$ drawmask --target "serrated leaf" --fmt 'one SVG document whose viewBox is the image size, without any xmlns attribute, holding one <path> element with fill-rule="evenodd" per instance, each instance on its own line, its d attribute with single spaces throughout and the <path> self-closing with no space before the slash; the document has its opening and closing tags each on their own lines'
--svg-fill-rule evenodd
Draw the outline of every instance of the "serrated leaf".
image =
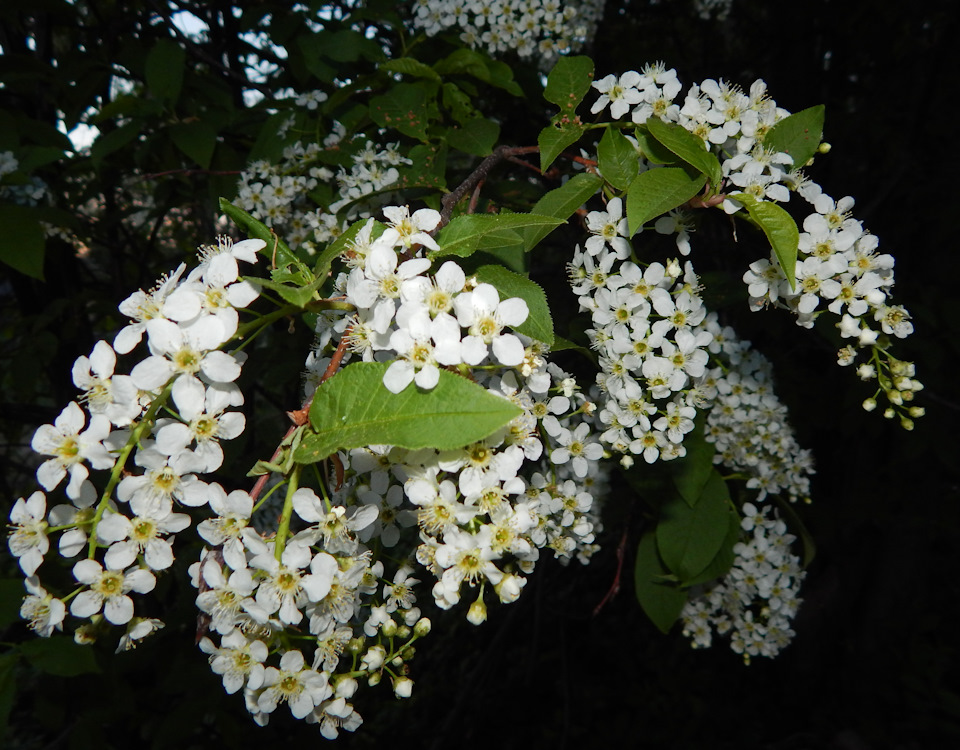
<svg viewBox="0 0 960 750">
<path fill-rule="evenodd" d="M 353 223 L 339 236 L 324 249 L 318 256 L 314 266 L 314 273 L 317 277 L 326 276 L 334 260 L 342 254 L 348 248 L 362 228 L 368 223 L 369 219 L 363 219 Z M 371 237 L 374 239 L 383 233 L 385 226 L 375 221 Z"/>
<path fill-rule="evenodd" d="M 641 126 L 636 129 L 635 134 L 639 147 L 647 161 L 654 164 L 667 165 L 677 164 L 679 159 L 676 155 L 653 138 L 645 127 Z"/>
<path fill-rule="evenodd" d="M 732 506 L 727 507 L 727 530 L 726 535 L 716 555 L 701 573 L 684 582 L 683 586 L 687 588 L 722 578 L 727 575 L 733 564 L 735 557 L 733 547 L 741 539 L 740 517 Z"/>
<path fill-rule="evenodd" d="M 24 642 L 19 647 L 21 652 L 31 664 L 42 671 L 58 676 L 67 677 L 100 672 L 100 669 L 95 660 L 93 650 L 89 647 L 76 644 L 72 637 L 56 635 L 48 638 L 40 638 Z"/>
<path fill-rule="evenodd" d="M 271 229 L 241 209 L 233 205 L 223 197 L 219 199 L 219 208 L 246 233 L 254 238 L 263 240 L 268 244 L 260 252 L 272 261 L 275 257 L 277 266 L 283 268 L 291 264 L 300 269 L 303 275 L 301 279 L 304 283 L 308 283 L 314 278 L 305 265 L 297 258 L 282 239 Z"/>
<path fill-rule="evenodd" d="M 706 176 L 710 183 L 712 189 L 716 189 L 722 179 L 722 173 L 721 166 L 716 156 L 708 151 L 703 140 L 678 124 L 666 123 L 655 117 L 650 117 L 645 124 L 650 134 L 661 144 Z"/>
<path fill-rule="evenodd" d="M 472 214 L 455 217 L 435 238 L 442 249 L 430 253 L 431 258 L 452 255 L 466 257 L 482 247 L 487 236 L 505 230 L 517 230 L 529 227 L 554 228 L 563 221 L 552 217 L 533 214 Z"/>
<path fill-rule="evenodd" d="M 409 75 L 417 77 L 440 81 L 440 77 L 436 71 L 431 67 L 413 58 L 403 57 L 381 63 L 379 67 L 382 70 Z"/>
<path fill-rule="evenodd" d="M 676 489 L 691 508 L 698 502 L 704 487 L 714 470 L 713 458 L 716 452 L 715 445 L 707 441 L 704 436 L 702 411 L 695 421 L 695 428 L 684 437 L 683 445 L 686 450 L 686 456 L 666 464 Z"/>
<path fill-rule="evenodd" d="M 209 167 L 217 141 L 217 134 L 214 128 L 204 120 L 174 125 L 169 130 L 171 139 L 178 148 L 198 165 L 205 169 Z"/>
<path fill-rule="evenodd" d="M 412 384 L 399 394 L 388 392 L 382 381 L 390 363 L 358 362 L 347 366 L 317 389 L 310 411 L 310 422 L 314 432 L 306 434 L 293 457 L 299 463 L 314 463 L 340 450 L 375 444 L 389 444 L 408 449 L 434 448 L 441 450 L 455 449 L 485 439 L 522 412 L 509 401 L 494 395 L 466 378 L 441 369 L 438 385 L 428 392 Z"/>
<path fill-rule="evenodd" d="M 26 275 L 44 281 L 43 271 L 45 248 L 45 239 L 37 211 L 29 207 L 5 205 L 0 207 L 0 226 L 5 227 L 0 234 L 0 261 Z"/>
<path fill-rule="evenodd" d="M 636 151 L 633 146 L 628 140 L 618 129 L 611 127 L 606 129 L 598 145 L 598 168 L 605 180 L 618 190 L 627 190 L 637 176 L 639 165 Z"/>
<path fill-rule="evenodd" d="M 170 39 L 160 39 L 147 55 L 145 67 L 145 77 L 148 89 L 159 98 L 168 100 L 172 104 L 176 102 L 179 97 L 182 87 L 186 58 L 185 50 L 178 44 Z"/>
<path fill-rule="evenodd" d="M 487 156 L 492 152 L 500 133 L 500 128 L 498 124 L 485 118 L 476 118 L 466 121 L 461 128 L 451 128 L 447 133 L 447 141 L 450 146 L 461 151 L 478 156 Z"/>
<path fill-rule="evenodd" d="M 489 79 L 489 83 L 494 86 L 500 88 L 517 97 L 523 97 L 524 93 L 518 83 L 514 80 L 512 68 L 504 62 L 487 58 L 485 62 L 488 70 Z"/>
<path fill-rule="evenodd" d="M 705 184 L 706 180 L 704 174 L 692 179 L 684 169 L 677 167 L 663 167 L 649 170 L 638 175 L 629 188 L 626 201 L 626 206 L 628 225 L 631 235 L 651 220 L 681 205 L 698 194 Z"/>
<path fill-rule="evenodd" d="M 788 212 L 775 203 L 757 200 L 754 196 L 744 193 L 738 193 L 728 196 L 743 204 L 750 216 L 762 230 L 769 241 L 782 270 L 792 290 L 796 288 L 796 271 L 799 237 L 799 231 L 795 221 Z"/>
<path fill-rule="evenodd" d="M 635 590 L 637 598 L 643 610 L 660 631 L 666 635 L 678 618 L 687 600 L 687 593 L 676 584 L 669 582 L 670 572 L 663 564 L 658 555 L 656 539 L 654 532 L 647 532 L 641 539 L 637 549 L 635 568 Z"/>
<path fill-rule="evenodd" d="M 682 581 L 687 581 L 701 573 L 717 554 L 727 533 L 728 523 L 729 492 L 722 477 L 714 470 L 706 483 L 696 504 L 692 507 L 679 495 L 675 495 L 664 503 L 656 529 L 657 547 L 663 562 Z"/>
<path fill-rule="evenodd" d="M 546 171 L 556 158 L 566 149 L 578 141 L 583 134 L 584 130 L 582 126 L 573 122 L 560 123 L 555 121 L 543 129 L 538 136 L 538 144 L 540 152 L 541 166 L 541 171 Z"/>
<path fill-rule="evenodd" d="M 529 312 L 527 320 L 513 330 L 551 346 L 554 342 L 553 323 L 546 296 L 542 288 L 530 279 L 499 266 L 486 265 L 478 268 L 474 274 L 479 282 L 491 284 L 497 289 L 502 299 L 518 297 L 526 302 Z"/>
<path fill-rule="evenodd" d="M 590 198 L 602 187 L 603 180 L 594 173 L 580 173 L 570 178 L 566 183 L 542 196 L 532 208 L 530 213 L 554 217 L 565 222 Z M 554 228 L 531 227 L 524 230 L 525 249 L 529 251 L 547 236 Z"/>
<path fill-rule="evenodd" d="M 793 168 L 803 167 L 815 154 L 821 142 L 825 112 L 824 105 L 817 105 L 789 116 L 779 122 L 770 129 L 762 140 L 763 146 L 774 151 L 786 153 L 793 157 Z"/>
<path fill-rule="evenodd" d="M 547 82 L 544 92 L 544 99 L 560 107 L 562 113 L 572 113 L 583 99 L 590 88 L 593 79 L 594 63 L 588 56 L 571 56 L 569 57 L 560 57 L 548 75 Z"/>
</svg>

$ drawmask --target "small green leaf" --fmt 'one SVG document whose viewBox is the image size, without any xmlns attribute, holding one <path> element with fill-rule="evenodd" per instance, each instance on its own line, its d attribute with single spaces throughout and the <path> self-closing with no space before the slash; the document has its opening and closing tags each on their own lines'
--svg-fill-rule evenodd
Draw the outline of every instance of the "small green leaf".
<svg viewBox="0 0 960 750">
<path fill-rule="evenodd" d="M 315 432 L 306 434 L 294 455 L 297 463 L 314 463 L 341 449 L 349 449 L 374 444 L 389 444 L 408 449 L 434 448 L 441 450 L 455 449 L 485 439 L 521 413 L 520 409 L 506 399 L 496 396 L 464 377 L 441 369 L 437 387 L 426 392 L 412 383 L 398 395 L 387 391 L 382 381 L 390 363 L 358 362 L 347 366 L 318 388 L 310 409 L 310 422 Z"/>
<path fill-rule="evenodd" d="M 367 38 L 362 32 L 351 30 L 331 31 L 322 31 L 315 35 L 315 42 L 324 56 L 336 62 L 355 62 L 362 57 L 374 61 L 381 60 L 384 55 L 382 50 L 374 40 Z"/>
<path fill-rule="evenodd" d="M 301 282 L 310 283 L 314 277 L 300 260 L 293 253 L 282 239 L 271 229 L 241 209 L 233 205 L 221 197 L 219 201 L 220 209 L 246 233 L 254 238 L 263 240 L 268 244 L 260 253 L 271 260 L 275 259 L 278 267 L 283 268 L 292 264 L 301 271 Z"/>
<path fill-rule="evenodd" d="M 205 169 L 209 167 L 217 141 L 217 134 L 214 128 L 208 123 L 204 121 L 193 121 L 172 126 L 169 131 L 171 139 L 178 148 L 198 165 Z"/>
<path fill-rule="evenodd" d="M 47 673 L 64 677 L 68 677 L 91 673 L 99 673 L 100 669 L 95 660 L 93 651 L 90 647 L 76 644 L 71 636 L 53 636 L 48 638 L 40 638 L 24 642 L 20 646 L 20 651 L 33 666 Z"/>
<path fill-rule="evenodd" d="M 650 117 L 645 124 L 650 134 L 661 144 L 706 176 L 710 183 L 712 189 L 716 189 L 722 179 L 722 171 L 718 158 L 708 151 L 703 140 L 678 124 L 666 123 L 655 117 Z"/>
<path fill-rule="evenodd" d="M 21 206 L 3 205 L 0 209 L 0 224 L 4 229 L 0 236 L 0 261 L 26 275 L 44 281 L 43 271 L 45 248 L 45 238 L 36 209 Z"/>
<path fill-rule="evenodd" d="M 413 58 L 403 57 L 381 63 L 379 67 L 382 70 L 423 78 L 440 81 L 440 77 L 436 71 L 431 67 Z"/>
<path fill-rule="evenodd" d="M 437 73 L 441 75 L 460 74 L 468 74 L 486 83 L 490 80 L 489 71 L 483 55 L 475 50 L 460 48 L 433 66 Z"/>
<path fill-rule="evenodd" d="M 678 163 L 678 158 L 676 155 L 653 138 L 645 127 L 641 126 L 635 132 L 635 136 L 638 142 L 639 147 L 647 161 L 654 164 L 667 165 L 674 165 Z"/>
<path fill-rule="evenodd" d="M 271 280 L 259 278 L 256 281 L 261 287 L 275 291 L 287 302 L 302 308 L 314 299 L 316 292 L 327 278 L 323 277 L 318 277 L 310 283 L 302 286 L 297 286 Z"/>
<path fill-rule="evenodd" d="M 570 57 L 560 57 L 548 75 L 547 83 L 544 92 L 544 98 L 548 101 L 557 105 L 564 114 L 572 114 L 589 90 L 593 79 L 594 63 L 588 56 L 572 56 Z"/>
<path fill-rule="evenodd" d="M 186 56 L 185 50 L 178 44 L 171 39 L 164 39 L 159 40 L 147 55 L 145 70 L 145 77 L 148 89 L 159 98 L 168 100 L 172 104 L 176 102 L 179 97 L 182 86 L 185 68 Z"/>
<path fill-rule="evenodd" d="M 90 149 L 91 158 L 95 167 L 99 167 L 105 157 L 122 148 L 135 139 L 141 132 L 142 123 L 138 121 L 132 121 L 115 129 L 100 134 L 92 143 Z"/>
<path fill-rule="evenodd" d="M 815 154 L 822 139 L 825 109 L 822 104 L 801 111 L 787 117 L 772 127 L 763 138 L 762 142 L 764 147 L 773 151 L 786 153 L 793 157 L 793 168 L 803 167 Z"/>
<path fill-rule="evenodd" d="M 691 578 L 682 585 L 686 588 L 720 579 L 727 575 L 733 564 L 735 557 L 733 550 L 734 545 L 740 541 L 741 536 L 740 517 L 732 506 L 727 507 L 727 519 L 728 525 L 726 535 L 716 555 L 701 573 Z"/>
<path fill-rule="evenodd" d="M 422 81 L 415 83 L 400 83 L 389 89 L 382 95 L 371 98 L 369 105 L 369 115 L 377 125 L 393 129 L 424 142 L 428 141 L 427 130 L 429 124 L 438 117 L 436 98 L 439 87 L 437 83 L 432 81 Z"/>
<path fill-rule="evenodd" d="M 476 118 L 466 121 L 461 128 L 451 128 L 447 134 L 447 141 L 450 146 L 463 152 L 479 156 L 487 156 L 492 152 L 500 133 L 500 128 L 498 124 L 485 118 Z"/>
<path fill-rule="evenodd" d="M 716 452 L 714 444 L 707 441 L 704 436 L 702 411 L 695 422 L 694 430 L 684 436 L 683 445 L 687 452 L 683 458 L 668 462 L 667 466 L 676 489 L 691 508 L 698 502 L 704 487 L 714 470 L 713 458 Z"/>
<path fill-rule="evenodd" d="M 541 165 L 541 171 L 546 171 L 549 167 L 562 152 L 580 139 L 584 131 L 581 125 L 571 122 L 564 123 L 558 122 L 553 122 L 543 129 L 538 136 L 538 143 L 540 151 Z"/>
<path fill-rule="evenodd" d="M 602 187 L 603 181 L 598 175 L 590 173 L 580 173 L 570 178 L 566 183 L 542 196 L 532 208 L 530 213 L 554 217 L 565 222 L 590 198 Z M 531 227 L 524 230 L 524 241 L 527 252 L 532 249 L 551 232 L 554 228 Z"/>
<path fill-rule="evenodd" d="M 439 257 L 449 255 L 464 257 L 471 255 L 474 251 L 495 245 L 486 240 L 489 234 L 495 239 L 501 230 L 516 230 L 534 227 L 553 229 L 563 222 L 559 219 L 533 214 L 471 214 L 456 217 L 447 226 L 443 228 L 436 238 L 441 250 L 430 253 L 431 257 Z"/>
<path fill-rule="evenodd" d="M 754 196 L 744 193 L 739 193 L 728 196 L 742 203 L 750 216 L 763 231 L 771 245 L 782 270 L 789 283 L 792 290 L 796 288 L 796 272 L 799 237 L 799 231 L 795 221 L 788 212 L 775 203 L 757 200 Z"/>
<path fill-rule="evenodd" d="M 681 496 L 675 495 L 664 503 L 656 530 L 657 545 L 661 558 L 668 568 L 682 581 L 686 581 L 701 573 L 717 554 L 727 533 L 728 523 L 729 492 L 724 481 L 717 471 L 713 471 L 694 507 L 690 506 Z"/>
<path fill-rule="evenodd" d="M 487 265 L 478 268 L 474 274 L 479 282 L 490 284 L 496 288 L 502 299 L 518 297 L 526 302 L 529 312 L 527 320 L 513 330 L 552 346 L 554 339 L 552 318 L 545 293 L 539 285 L 525 277 L 499 266 Z"/>
<path fill-rule="evenodd" d="M 638 601 L 646 614 L 662 633 L 667 634 L 679 616 L 687 600 L 687 593 L 677 585 L 670 581 L 671 573 L 665 567 L 659 558 L 655 534 L 649 531 L 641 538 L 637 551 L 635 567 L 635 590 Z"/>
<path fill-rule="evenodd" d="M 611 127 L 606 129 L 598 145 L 598 169 L 605 179 L 615 188 L 619 190 L 627 190 L 637 176 L 638 168 L 638 156 L 633 146 L 618 129 Z"/>
<path fill-rule="evenodd" d="M 626 209 L 629 230 L 632 235 L 651 220 L 681 205 L 699 193 L 707 180 L 703 174 L 693 180 L 684 169 L 677 167 L 664 167 L 649 170 L 638 175 L 631 185 L 627 194 Z"/>
</svg>

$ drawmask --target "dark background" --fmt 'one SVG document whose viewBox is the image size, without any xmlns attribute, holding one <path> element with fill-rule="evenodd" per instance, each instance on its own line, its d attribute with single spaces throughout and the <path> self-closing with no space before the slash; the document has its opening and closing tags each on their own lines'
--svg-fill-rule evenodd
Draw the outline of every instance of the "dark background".
<svg viewBox="0 0 960 750">
<path fill-rule="evenodd" d="M 824 137 L 834 148 L 810 172 L 830 195 L 857 197 L 855 213 L 897 260 L 896 300 L 913 312 L 916 334 L 896 348 L 900 357 L 918 362 L 918 377 L 927 385 L 916 401 L 928 410 L 912 434 L 858 406 L 868 393 L 852 372 L 835 366 L 835 348 L 817 332 L 803 332 L 788 315 L 727 312 L 740 331 L 776 360 L 780 395 L 797 414 L 800 443 L 814 450 L 818 471 L 805 517 L 819 547 L 809 570 L 793 643 L 777 660 L 754 659 L 748 667 L 722 643 L 696 652 L 677 634 L 663 636 L 647 620 L 632 597 L 632 551 L 639 537 L 635 520 L 609 522 L 603 551 L 582 571 L 545 560 L 516 605 L 492 609 L 488 624 L 475 629 L 457 615 L 435 619 L 435 633 L 413 662 L 414 694 L 410 701 L 395 702 L 387 690 L 369 691 L 356 704 L 367 721 L 357 734 L 337 741 L 347 747 L 574 748 L 595 747 L 829 749 L 950 747 L 960 742 L 960 694 L 956 554 L 960 537 L 960 452 L 953 427 L 960 413 L 956 389 L 959 328 L 954 291 L 958 276 L 954 225 L 957 173 L 958 11 L 949 0 L 912 5 L 818 0 L 796 4 L 735 0 L 728 20 L 699 20 L 685 2 L 625 2 L 621 14 L 609 8 L 592 51 L 599 77 L 660 59 L 677 69 L 684 86 L 711 76 L 745 85 L 762 76 L 776 102 L 793 112 L 821 102 L 828 109 Z M 258 729 L 196 654 L 180 648 L 183 633 L 163 632 L 148 647 L 104 664 L 102 675 L 55 680 L 25 673 L 13 717 L 9 747 L 277 747 L 295 742 L 323 743 L 315 727 L 303 726 L 278 709 L 268 729 Z M 617 575 L 616 549 L 626 527 L 627 539 L 620 594 L 594 615 Z"/>
</svg>

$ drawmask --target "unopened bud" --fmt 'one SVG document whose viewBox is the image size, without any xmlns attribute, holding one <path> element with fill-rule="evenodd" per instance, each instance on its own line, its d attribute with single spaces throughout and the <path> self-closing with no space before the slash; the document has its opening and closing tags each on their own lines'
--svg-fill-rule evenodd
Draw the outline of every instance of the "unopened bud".
<svg viewBox="0 0 960 750">
<path fill-rule="evenodd" d="M 922 417 L 925 413 L 925 409 L 922 407 L 913 406 L 915 407 L 910 407 L 909 412 L 910 416 L 916 418 Z"/>
<path fill-rule="evenodd" d="M 826 154 L 830 152 L 832 148 L 832 144 L 825 142 L 821 142 L 817 148 L 818 153 L 822 154 Z"/>
<path fill-rule="evenodd" d="M 414 634 L 418 637 L 423 637 L 430 633 L 431 627 L 431 622 L 429 618 L 423 617 L 417 621 L 414 627 Z"/>
<path fill-rule="evenodd" d="M 405 624 L 397 627 L 396 632 L 397 637 L 402 639 L 406 639 L 410 636 L 411 632 L 411 628 Z"/>
<path fill-rule="evenodd" d="M 863 401 L 862 406 L 865 411 L 870 412 L 876 409 L 877 405 L 876 399 L 872 398 L 868 398 Z"/>
<path fill-rule="evenodd" d="M 910 431 L 914 429 L 914 424 L 913 420 L 907 417 L 902 417 L 900 421 L 901 426 L 906 430 Z"/>
<path fill-rule="evenodd" d="M 381 631 L 385 637 L 392 637 L 396 635 L 398 628 L 396 622 L 391 618 L 384 622 L 381 626 Z"/>
<path fill-rule="evenodd" d="M 401 677 L 394 679 L 393 684 L 394 692 L 397 698 L 408 698 L 412 695 L 413 681 L 406 677 Z"/>
<path fill-rule="evenodd" d="M 349 640 L 346 647 L 348 652 L 354 655 L 357 655 L 363 651 L 365 646 L 365 636 L 359 636 Z"/>
<path fill-rule="evenodd" d="M 481 598 L 478 598 L 470 607 L 467 615 L 467 619 L 471 624 L 478 625 L 482 624 L 487 618 L 487 609 L 485 604 Z"/>
</svg>

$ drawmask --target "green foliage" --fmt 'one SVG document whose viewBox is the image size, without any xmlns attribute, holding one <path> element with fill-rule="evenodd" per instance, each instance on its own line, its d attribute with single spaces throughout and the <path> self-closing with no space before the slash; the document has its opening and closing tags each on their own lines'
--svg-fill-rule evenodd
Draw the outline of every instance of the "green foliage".
<svg viewBox="0 0 960 750">
<path fill-rule="evenodd" d="M 533 214 L 471 214 L 456 217 L 439 233 L 436 239 L 441 249 L 431 253 L 431 257 L 441 257 L 451 255 L 466 257 L 478 250 L 512 244 L 521 241 L 517 231 L 529 228 L 545 228 L 549 231 L 563 223 L 561 219 Z"/>
<path fill-rule="evenodd" d="M 638 168 L 638 158 L 634 147 L 618 129 L 608 128 L 604 133 L 598 145 L 598 168 L 606 181 L 619 190 L 627 190 L 637 176 Z"/>
<path fill-rule="evenodd" d="M 816 153 L 822 139 L 825 110 L 824 105 L 818 105 L 793 114 L 785 118 L 772 127 L 763 138 L 763 146 L 774 151 L 786 153 L 793 157 L 793 168 L 803 167 Z"/>
<path fill-rule="evenodd" d="M 727 512 L 730 505 L 730 497 L 726 485 L 719 473 L 714 470 L 705 484 L 695 504 L 691 504 L 678 495 L 671 496 L 661 507 L 659 520 L 656 529 L 657 546 L 662 560 L 668 569 L 682 582 L 691 580 L 705 569 L 719 552 L 727 533 Z"/>
<path fill-rule="evenodd" d="M 159 40 L 147 55 L 145 69 L 145 76 L 148 89 L 158 98 L 166 100 L 171 105 L 176 104 L 182 90 L 186 61 L 186 53 L 183 47 L 172 39 L 164 38 Z"/>
<path fill-rule="evenodd" d="M 28 641 L 20 645 L 19 651 L 33 666 L 47 673 L 63 677 L 69 677 L 101 671 L 95 660 L 93 650 L 88 646 L 78 645 L 71 636 L 55 635 L 48 638 L 41 638 Z"/>
<path fill-rule="evenodd" d="M 581 206 L 601 188 L 603 181 L 597 174 L 583 173 L 573 176 L 561 186 L 546 193 L 536 202 L 531 210 L 532 214 L 557 218 L 565 221 Z M 532 249 L 551 233 L 553 227 L 539 226 L 541 227 L 529 227 L 524 230 L 524 244 L 527 251 Z"/>
<path fill-rule="evenodd" d="M 704 141 L 678 124 L 666 123 L 656 117 L 652 117 L 646 121 L 646 127 L 650 134 L 655 139 L 668 150 L 705 175 L 713 191 L 717 189 L 722 179 L 722 171 L 718 158 L 708 151 Z"/>
<path fill-rule="evenodd" d="M 349 365 L 318 387 L 310 409 L 310 423 L 313 430 L 305 435 L 293 458 L 300 463 L 314 463 L 340 450 L 385 443 L 408 449 L 433 448 L 444 450 L 459 448 L 487 437 L 520 414 L 520 409 L 505 399 L 492 395 L 483 388 L 460 376 L 441 370 L 439 384 L 431 391 L 423 391 L 412 384 L 399 394 L 391 394 L 382 383 L 388 364 L 360 362 Z"/>
<path fill-rule="evenodd" d="M 796 271 L 799 237 L 799 231 L 795 221 L 786 210 L 774 203 L 758 200 L 751 195 L 743 193 L 737 193 L 730 196 L 744 205 L 750 217 L 765 234 L 773 249 L 778 262 L 792 289 L 796 287 Z"/>
<path fill-rule="evenodd" d="M 0 205 L 0 223 L 5 229 L 0 235 L 0 261 L 28 276 L 43 280 L 44 253 L 46 244 L 38 213 L 35 208 L 7 205 Z"/>
<path fill-rule="evenodd" d="M 649 170 L 638 175 L 631 184 L 627 195 L 626 212 L 630 234 L 634 234 L 648 222 L 676 207 L 680 206 L 698 194 L 707 181 L 704 174 L 692 179 L 685 169 L 677 167 L 666 167 Z"/>
<path fill-rule="evenodd" d="M 679 615 L 687 599 L 687 594 L 677 583 L 672 573 L 664 565 L 659 555 L 656 537 L 653 532 L 647 532 L 642 536 L 637 549 L 635 564 L 635 591 L 637 599 L 645 613 L 661 632 L 668 633 Z"/>
</svg>

